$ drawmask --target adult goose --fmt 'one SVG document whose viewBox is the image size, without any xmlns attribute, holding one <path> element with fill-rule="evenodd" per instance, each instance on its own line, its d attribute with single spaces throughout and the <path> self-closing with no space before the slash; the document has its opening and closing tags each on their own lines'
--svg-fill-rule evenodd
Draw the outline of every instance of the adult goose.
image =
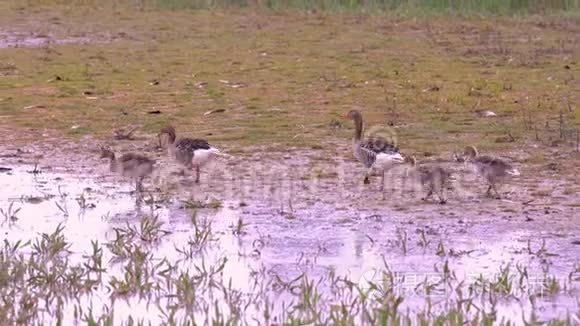
<svg viewBox="0 0 580 326">
<path fill-rule="evenodd" d="M 352 148 L 354 156 L 365 166 L 366 170 L 364 180 L 364 184 L 370 184 L 369 178 L 372 173 L 373 169 L 382 173 L 381 190 L 384 189 L 384 185 L 385 173 L 395 165 L 403 163 L 404 159 L 400 153 L 397 146 L 383 137 L 370 137 L 366 139 L 362 138 L 363 130 L 363 119 L 362 114 L 358 109 L 353 109 L 347 113 L 346 117 L 354 122 L 355 130 L 353 138 Z"/>
<path fill-rule="evenodd" d="M 520 175 L 519 170 L 505 161 L 499 158 L 479 154 L 475 146 L 467 146 L 464 150 L 462 157 L 459 157 L 459 160 L 473 165 L 478 174 L 484 178 L 488 183 L 488 187 L 486 195 L 492 197 L 492 190 L 494 191 L 496 200 L 502 198 L 497 190 L 496 185 L 505 181 L 507 178 Z"/>
<path fill-rule="evenodd" d="M 142 192 L 142 182 L 144 178 L 150 175 L 154 169 L 155 161 L 145 156 L 133 153 L 126 153 L 117 158 L 115 154 L 112 150 L 102 147 L 101 148 L 101 158 L 106 158 L 110 160 L 109 168 L 111 172 L 115 172 L 125 177 L 129 177 L 135 179 L 137 192 Z"/>
<path fill-rule="evenodd" d="M 185 138 L 177 138 L 175 128 L 171 126 L 164 127 L 158 135 L 160 147 L 168 149 L 169 155 L 175 159 L 179 163 L 190 169 L 195 168 L 196 172 L 196 177 L 195 182 L 199 184 L 200 178 L 200 169 L 210 162 L 217 156 L 230 156 L 223 153 L 218 149 L 210 145 L 207 140 L 203 139 Z"/>
</svg>

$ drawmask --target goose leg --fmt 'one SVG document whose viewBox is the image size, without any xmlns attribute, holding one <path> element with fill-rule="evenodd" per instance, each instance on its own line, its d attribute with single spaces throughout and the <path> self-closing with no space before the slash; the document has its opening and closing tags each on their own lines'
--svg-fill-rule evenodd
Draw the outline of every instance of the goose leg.
<svg viewBox="0 0 580 326">
<path fill-rule="evenodd" d="M 370 184 L 370 181 L 371 169 L 368 169 L 365 174 L 365 176 L 363 182 L 365 184 Z"/>
<path fill-rule="evenodd" d="M 442 187 L 438 193 L 439 201 L 440 204 L 446 204 L 446 200 L 444 196 L 444 191 Z"/>
<path fill-rule="evenodd" d="M 382 171 L 381 185 L 380 190 L 383 191 L 384 191 L 385 175 L 385 170 Z"/>
<path fill-rule="evenodd" d="M 444 196 L 445 188 L 446 184 L 442 181 L 439 182 L 438 196 L 440 201 L 439 203 L 441 204 L 445 204 L 446 203 L 445 194 Z"/>
<path fill-rule="evenodd" d="M 425 201 L 429 199 L 433 194 L 433 189 L 431 188 L 429 188 L 429 190 L 426 196 L 421 199 L 424 201 Z"/>
<path fill-rule="evenodd" d="M 180 176 L 186 176 L 186 175 L 193 167 L 192 163 L 190 162 L 185 162 L 182 167 L 181 171 Z"/>
<path fill-rule="evenodd" d="M 488 197 L 491 197 L 491 191 L 493 187 L 491 183 L 490 183 L 488 188 L 486 194 Z"/>
<path fill-rule="evenodd" d="M 497 185 L 493 184 L 493 187 L 492 187 L 495 193 L 495 199 L 501 199 L 501 197 L 499 193 L 496 188 L 496 186 Z"/>
<path fill-rule="evenodd" d="M 198 166 L 196 166 L 196 178 L 195 183 L 199 183 L 200 181 L 200 167 Z"/>
</svg>

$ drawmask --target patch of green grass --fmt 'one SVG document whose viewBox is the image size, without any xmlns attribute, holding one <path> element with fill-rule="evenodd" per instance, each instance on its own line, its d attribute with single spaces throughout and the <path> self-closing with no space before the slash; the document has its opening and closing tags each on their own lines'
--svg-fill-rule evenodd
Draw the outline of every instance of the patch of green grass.
<svg viewBox="0 0 580 326">
<path fill-rule="evenodd" d="M 184 201 L 183 204 L 184 208 L 191 209 L 203 209 L 201 208 L 217 209 L 221 208 L 223 205 L 221 201 L 216 199 L 213 199 L 208 201 L 204 202 L 196 200 L 192 200 Z"/>
<path fill-rule="evenodd" d="M 215 11 L 135 11 L 123 5 L 111 9 L 106 3 L 89 8 L 76 2 L 65 8 L 45 1 L 41 11 L 33 0 L 26 11 L 7 6 L 0 14 L 2 24 L 29 32 L 37 21 L 47 21 L 44 33 L 61 39 L 78 35 L 87 35 L 98 40 L 88 44 L 57 44 L 34 48 L 5 48 L 0 50 L 0 63 L 11 75 L 0 78 L 0 111 L 11 124 L 37 128 L 50 127 L 70 136 L 70 127 L 79 124 L 96 137 L 111 136 L 111 129 L 131 124 L 140 125 L 153 135 L 162 126 L 170 122 L 183 134 L 201 136 L 227 147 L 271 144 L 280 149 L 290 146 L 318 147 L 326 141 L 342 138 L 348 143 L 352 130 L 351 121 L 344 121 L 344 127 L 335 132 L 327 125 L 355 105 L 362 106 L 367 126 L 393 123 L 401 146 L 426 152 L 434 146 L 443 151 L 474 142 L 482 147 L 506 149 L 517 144 L 495 142 L 509 132 L 519 141 L 538 136 L 545 143 L 557 134 L 555 123 L 562 108 L 567 110 L 575 89 L 569 77 L 579 70 L 577 50 L 571 44 L 580 28 L 576 20 L 561 18 L 491 18 L 431 17 L 412 20 L 350 13 L 303 15 L 295 12 Z M 580 128 L 580 116 L 577 110 L 565 114 L 567 128 Z M 475 109 L 488 109 L 498 114 L 497 119 L 476 117 Z M 24 110 L 20 108 L 40 105 L 46 107 L 47 119 L 38 119 L 39 110 Z M 208 110 L 227 109 L 222 113 L 204 115 Z M 536 125 L 530 126 L 524 123 L 527 114 Z M 160 110 L 158 116 L 146 112 Z M 544 129 L 545 120 L 553 124 Z M 232 87 L 242 82 L 244 87 Z"/>
<path fill-rule="evenodd" d="M 141 0 L 136 2 L 125 0 L 118 1 L 75 0 L 66 2 L 61 0 L 30 0 L 25 4 L 32 5 L 60 5 L 65 3 L 74 6 L 88 5 L 93 6 L 101 5 L 130 6 L 141 11 L 147 8 L 156 8 L 176 10 L 193 9 L 214 9 L 218 8 L 237 9 L 249 7 L 255 8 L 281 10 L 286 9 L 329 11 L 333 12 L 342 11 L 353 11 L 378 12 L 391 11 L 401 15 L 450 14 L 524 14 L 545 12 L 568 13 L 576 13 L 580 8 L 580 4 L 575 0 L 549 1 L 517 0 L 469 0 L 459 1 L 437 0 L 421 0 L 417 1 L 405 0 L 372 0 L 368 1 L 348 0 L 274 0 L 264 1 L 230 0 Z M 13 1 L 12 5 L 18 8 L 23 4 Z"/>
</svg>

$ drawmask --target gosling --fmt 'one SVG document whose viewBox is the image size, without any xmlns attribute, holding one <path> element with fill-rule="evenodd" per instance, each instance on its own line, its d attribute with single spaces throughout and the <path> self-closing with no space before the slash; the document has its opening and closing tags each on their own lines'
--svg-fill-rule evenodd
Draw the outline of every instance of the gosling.
<svg viewBox="0 0 580 326">
<path fill-rule="evenodd" d="M 124 177 L 135 179 L 136 192 L 142 192 L 143 188 L 142 183 L 145 177 L 150 176 L 154 169 L 155 161 L 139 154 L 131 153 L 124 154 L 118 158 L 116 158 L 115 154 L 112 150 L 101 147 L 101 158 L 106 158 L 110 160 L 110 171 L 121 174 Z"/>
<path fill-rule="evenodd" d="M 422 198 L 423 202 L 431 198 L 434 193 L 439 197 L 439 204 L 446 204 L 447 200 L 444 193 L 446 190 L 451 188 L 451 182 L 453 179 L 452 173 L 440 166 L 417 166 L 417 164 L 415 156 L 406 156 L 404 161 L 412 166 L 406 172 L 406 176 L 411 176 L 414 180 L 418 180 L 423 188 L 427 191 L 426 196 Z"/>
<path fill-rule="evenodd" d="M 463 156 L 458 160 L 472 164 L 478 174 L 484 178 L 488 183 L 488 188 L 486 194 L 489 197 L 500 199 L 501 197 L 497 189 L 497 185 L 502 183 L 507 179 L 514 176 L 519 176 L 520 174 L 519 170 L 507 162 L 499 158 L 483 155 L 485 156 L 480 156 L 475 146 L 467 146 L 464 150 Z M 493 189 L 494 194 L 491 193 Z"/>
</svg>

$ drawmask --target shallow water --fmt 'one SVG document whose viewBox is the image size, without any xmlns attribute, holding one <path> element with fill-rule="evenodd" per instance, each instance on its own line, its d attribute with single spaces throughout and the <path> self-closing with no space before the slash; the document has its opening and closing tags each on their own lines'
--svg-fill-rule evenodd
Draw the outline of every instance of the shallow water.
<svg viewBox="0 0 580 326">
<path fill-rule="evenodd" d="M 492 280 L 503 267 L 520 265 L 528 268 L 530 289 L 542 291 L 543 270 L 548 268 L 551 275 L 557 276 L 566 289 L 561 295 L 542 298 L 536 303 L 540 308 L 536 313 L 542 318 L 564 318 L 566 313 L 578 309 L 577 281 L 569 277 L 577 263 L 577 248 L 569 241 L 579 226 L 572 223 L 565 234 L 557 223 L 539 228 L 530 223 L 513 223 L 504 218 L 483 219 L 475 214 L 460 218 L 446 210 L 429 213 L 434 209 L 442 210 L 439 205 L 416 206 L 409 212 L 395 212 L 390 207 L 358 209 L 355 204 L 339 203 L 328 198 L 327 181 L 323 181 L 313 189 L 324 194 L 318 201 L 299 200 L 301 196 L 312 196 L 296 192 L 291 214 L 284 195 L 267 198 L 255 191 L 245 192 L 243 201 L 225 197 L 221 209 L 197 209 L 197 220 L 210 220 L 215 240 L 203 253 L 203 261 L 210 266 L 228 258 L 221 278 L 243 293 L 251 293 L 252 274 L 263 268 L 288 281 L 304 273 L 311 279 L 324 279 L 330 270 L 364 286 L 366 280 L 377 281 L 386 264 L 399 278 L 398 293 L 405 294 L 404 310 L 424 307 L 425 296 L 417 293 L 416 287 L 425 279 L 438 280 L 445 260 L 459 280 L 465 280 L 471 285 L 481 274 Z M 114 240 L 114 228 L 138 224 L 141 216 L 156 215 L 164 224 L 162 228 L 171 232 L 153 251 L 158 262 L 163 257 L 185 269 L 200 263 L 199 257 L 187 262 L 181 261 L 176 249 L 183 247 L 192 233 L 191 210 L 182 208 L 182 203 L 175 198 L 219 198 L 227 192 L 211 190 L 212 178 L 207 187 L 177 180 L 178 190 L 174 198 L 162 201 L 158 190 L 149 183 L 150 193 L 139 200 L 131 191 L 132 184 L 108 174 L 106 170 L 98 169 L 89 177 L 68 172 L 52 172 L 30 173 L 31 167 L 9 166 L 13 170 L 0 173 L 0 206 L 6 210 L 10 203 L 19 208 L 16 221 L 4 223 L 1 228 L 4 240 L 35 239 L 40 233 L 52 233 L 59 223 L 63 223 L 66 239 L 71 243 L 72 261 L 80 261 L 82 256 L 90 252 L 92 239 L 104 243 Z M 517 320 L 531 313 L 531 305 L 525 292 L 498 305 L 498 315 Z M 131 314 L 156 319 L 159 315 L 155 308 L 137 299 L 129 299 L 128 303 L 121 301 L 115 303 L 115 317 L 121 319 Z M 91 306 L 98 312 L 108 300 L 108 293 L 102 288 L 92 295 Z M 551 254 L 531 254 L 528 249 L 528 241 L 533 252 L 539 250 L 542 244 L 540 239 L 544 239 L 546 251 Z M 109 277 L 122 274 L 120 267 L 113 264 L 107 273 Z M 235 225 L 241 219 L 244 225 L 242 235 L 234 234 Z M 289 183 L 275 178 L 267 182 L 280 184 Z M 278 296 L 292 302 L 292 295 L 285 294 Z M 157 204 L 147 204 L 148 198 L 156 198 Z M 450 294 L 441 293 L 436 299 L 441 300 Z M 103 259 L 107 262 L 112 256 L 107 252 Z M 321 284 L 321 288 L 330 291 L 330 285 Z M 559 233 L 559 237 L 549 237 L 550 232 Z M 241 192 L 229 191 L 232 198 Z M 69 306 L 67 315 L 72 316 Z"/>
</svg>

